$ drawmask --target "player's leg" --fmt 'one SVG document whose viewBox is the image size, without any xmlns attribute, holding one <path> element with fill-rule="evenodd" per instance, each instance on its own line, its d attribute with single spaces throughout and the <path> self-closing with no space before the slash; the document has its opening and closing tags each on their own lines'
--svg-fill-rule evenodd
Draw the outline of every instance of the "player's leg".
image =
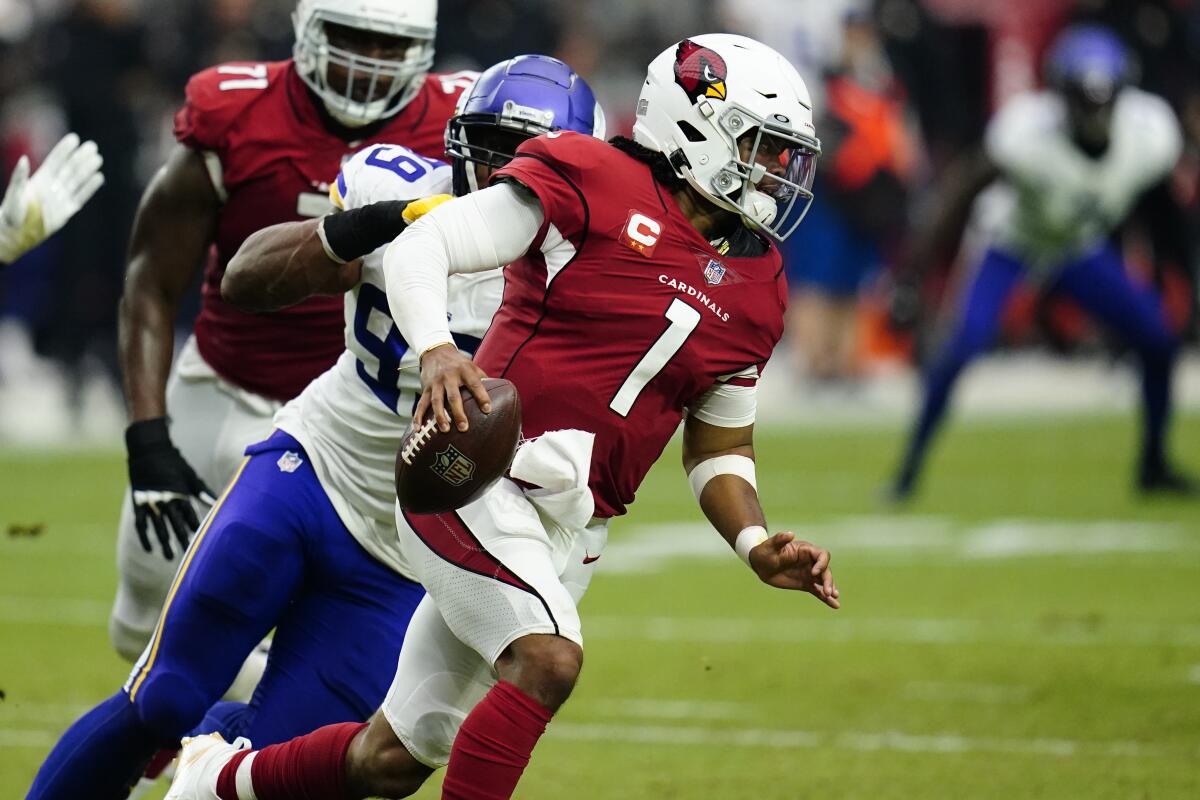
<svg viewBox="0 0 1200 800">
<path fill-rule="evenodd" d="M 214 792 L 223 800 L 309 798 L 309 785 L 322 787 L 321 796 L 336 800 L 380 795 L 399 798 L 413 792 L 433 769 L 451 763 L 444 784 L 444 797 L 509 797 L 551 712 L 531 694 L 556 703 L 566 698 L 578 670 L 578 658 L 562 658 L 561 649 L 577 652 L 582 640 L 575 603 L 583 595 L 606 537 L 603 525 L 591 526 L 558 551 L 553 548 L 537 514 L 512 483 L 502 480 L 486 497 L 455 514 L 397 519 L 408 557 L 427 588 L 434 587 L 414 615 L 382 715 L 374 716 L 369 726 L 335 725 L 251 756 L 209 739 L 194 740 L 183 753 L 195 752 L 195 766 L 178 772 L 169 797 L 190 798 L 196 790 Z M 565 648 L 509 647 L 520 638 L 538 636 L 563 640 Z M 495 684 L 490 663 L 503 667 L 502 681 Z M 568 532 L 559 531 L 558 542 L 571 538 Z"/>
<path fill-rule="evenodd" d="M 892 488 L 893 499 L 904 500 L 913 492 L 929 446 L 944 416 L 954 384 L 965 366 L 988 347 L 994 338 L 1000 316 L 1007 301 L 1023 272 L 1023 266 L 1019 260 L 995 250 L 988 250 L 962 297 L 957 319 L 951 337 L 922 376 L 923 393 L 921 407 L 912 429 L 902 463 Z"/>
<path fill-rule="evenodd" d="M 405 550 L 452 634 L 495 667 L 499 680 L 465 717 L 453 742 L 443 783 L 443 798 L 485 800 L 510 798 L 536 745 L 551 718 L 572 691 L 583 663 L 582 636 L 576 604 L 591 574 L 591 568 L 573 564 L 584 559 L 578 548 L 590 546 L 597 555 L 604 541 L 585 542 L 591 531 L 573 532 L 557 528 L 552 542 L 540 517 L 514 483 L 503 479 L 480 500 L 455 513 L 429 517 L 406 516 L 399 525 Z M 573 539 L 574 551 L 560 542 Z"/>
<path fill-rule="evenodd" d="M 370 556 L 344 526 L 327 500 L 318 523 L 306 538 L 306 577 L 303 587 L 279 621 L 272 642 L 270 662 L 249 706 L 253 716 L 241 733 L 258 746 L 280 742 L 330 724 L 365 720 L 381 705 L 393 678 L 410 619 L 425 593 L 423 588 Z"/>
<path fill-rule="evenodd" d="M 310 495 L 302 491 L 280 491 L 275 480 L 282 475 L 271 454 L 249 459 L 213 509 L 184 556 L 152 639 L 123 689 L 71 726 L 45 761 L 30 792 L 30 798 L 121 798 L 155 750 L 178 743 L 178 737 L 198 722 L 231 683 L 245 657 L 280 618 L 304 576 L 303 545 L 295 531 L 302 530 L 311 513 Z"/>
<path fill-rule="evenodd" d="M 168 384 L 166 397 L 168 412 L 176 423 L 171 426 L 172 441 L 186 460 L 213 491 L 218 494 L 229 481 L 241 462 L 245 446 L 269 435 L 275 403 L 224 389 L 197 351 L 193 340 L 189 340 L 180 354 Z M 140 656 L 153 631 L 180 558 L 166 559 L 157 547 L 147 553 L 136 534 L 131 500 L 128 489 L 123 496 L 117 539 L 118 586 L 109 621 L 110 637 L 117 652 L 132 662 Z M 197 504 L 198 517 L 203 517 L 208 509 Z M 251 688 L 261 672 L 260 667 L 250 682 Z"/>
<path fill-rule="evenodd" d="M 1067 266 L 1062 272 L 1054 288 L 1070 296 L 1097 319 L 1120 335 L 1138 355 L 1142 372 L 1143 428 L 1139 474 L 1141 488 L 1187 490 L 1190 483 L 1170 470 L 1165 443 L 1171 413 L 1171 380 L 1179 342 L 1167 325 L 1159 298 L 1152 288 L 1136 286 L 1127 276 L 1119 254 L 1114 247 L 1106 247 Z"/>
<path fill-rule="evenodd" d="M 426 597 L 413 615 L 386 700 L 367 725 L 351 723 L 328 726 L 285 743 L 245 753 L 201 739 L 189 744 L 185 752 L 220 747 L 216 758 L 200 759 L 177 775 L 172 789 L 180 798 L 193 797 L 196 790 L 215 792 L 221 800 L 251 798 L 298 798 L 321 797 L 330 800 L 355 800 L 368 797 L 402 798 L 416 791 L 428 776 L 449 759 L 451 743 L 468 710 L 487 693 L 495 679 L 487 663 L 451 633 L 430 598 Z"/>
</svg>

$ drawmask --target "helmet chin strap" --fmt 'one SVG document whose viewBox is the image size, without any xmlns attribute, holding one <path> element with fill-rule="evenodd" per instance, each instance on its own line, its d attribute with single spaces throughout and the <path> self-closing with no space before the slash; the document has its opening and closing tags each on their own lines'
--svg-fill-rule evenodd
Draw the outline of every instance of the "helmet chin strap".
<svg viewBox="0 0 1200 800">
<path fill-rule="evenodd" d="M 743 190 L 743 196 L 739 204 L 744 214 L 757 224 L 765 227 L 770 225 L 774 220 L 778 212 L 778 205 L 773 197 L 756 189 Z"/>
</svg>

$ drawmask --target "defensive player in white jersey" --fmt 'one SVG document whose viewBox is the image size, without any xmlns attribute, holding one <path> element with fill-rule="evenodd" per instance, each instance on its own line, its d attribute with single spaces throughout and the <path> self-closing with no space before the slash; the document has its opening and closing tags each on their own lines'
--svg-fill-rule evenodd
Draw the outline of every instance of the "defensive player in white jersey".
<svg viewBox="0 0 1200 800">
<path fill-rule="evenodd" d="M 58 231 L 95 193 L 105 183 L 101 170 L 103 162 L 94 141 L 81 142 L 77 134 L 69 133 L 57 143 L 37 170 L 31 176 L 28 156 L 22 156 L 13 170 L 0 205 L 0 267 L 13 262 Z"/>
<path fill-rule="evenodd" d="M 1179 342 L 1168 327 L 1155 292 L 1130 280 L 1112 236 L 1141 196 L 1164 181 L 1180 157 L 1182 140 L 1178 124 L 1165 100 L 1129 85 L 1132 67 L 1128 52 L 1113 32 L 1093 25 L 1065 30 L 1052 46 L 1047 63 L 1048 90 L 1018 95 L 1001 108 L 987 128 L 983 156 L 947 198 L 914 249 L 914 264 L 930 260 L 939 245 L 954 236 L 970 202 L 987 187 L 976 206 L 976 223 L 988 243 L 963 294 L 954 333 L 923 375 L 924 399 L 890 495 L 899 502 L 912 495 L 930 443 L 944 415 L 953 385 L 963 368 L 991 343 L 1007 299 L 1020 280 L 1033 280 L 1046 291 L 1063 293 L 1120 336 L 1138 354 L 1142 372 L 1143 429 L 1138 484 L 1142 491 L 1190 492 L 1194 484 L 1170 466 L 1165 442 L 1170 413 L 1171 375 Z"/>
<path fill-rule="evenodd" d="M 448 128 L 447 143 L 455 168 L 394 145 L 371 145 L 347 161 L 332 188 L 334 204 L 346 210 L 318 221 L 287 223 L 254 234 L 229 264 L 225 287 L 231 300 L 257 308 L 277 308 L 315 294 L 345 294 L 345 353 L 275 417 L 276 430 L 267 440 L 251 446 L 236 475 L 202 525 L 182 561 L 152 639 L 123 688 L 75 724 L 48 758 L 29 797 L 121 797 L 145 759 L 204 721 L 204 728 L 265 742 L 280 741 L 330 723 L 365 719 L 380 703 L 391 678 L 408 621 L 423 595 L 401 553 L 395 529 L 393 475 L 395 455 L 419 394 L 417 358 L 402 339 L 390 315 L 381 268 L 382 250 L 407 224 L 402 215 L 410 201 L 473 185 L 509 158 L 518 141 L 555 128 L 602 132 L 602 118 L 589 87 L 562 62 L 543 56 L 521 56 L 484 73 L 481 94 L 468 96 Z M 496 270 L 450 281 L 449 323 L 458 346 L 472 354 L 500 301 L 504 277 Z M 267 669 L 249 705 L 224 704 L 204 718 L 233 678 L 246 655 L 272 627 L 275 631 Z"/>
</svg>

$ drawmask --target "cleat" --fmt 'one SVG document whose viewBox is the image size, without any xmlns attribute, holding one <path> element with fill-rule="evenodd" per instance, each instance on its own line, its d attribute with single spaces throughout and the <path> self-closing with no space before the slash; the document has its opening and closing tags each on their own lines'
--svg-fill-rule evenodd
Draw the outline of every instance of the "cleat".
<svg viewBox="0 0 1200 800">
<path fill-rule="evenodd" d="M 225 742 L 219 732 L 201 736 L 183 738 L 174 778 L 164 800 L 220 800 L 216 792 L 216 783 L 222 769 L 235 754 L 250 749 L 250 741 L 241 736 L 231 744 Z"/>
<path fill-rule="evenodd" d="M 1138 491 L 1148 495 L 1153 494 L 1162 496 L 1193 497 L 1200 496 L 1200 484 L 1195 479 L 1164 464 L 1151 468 L 1143 468 L 1139 474 L 1138 483 Z"/>
</svg>

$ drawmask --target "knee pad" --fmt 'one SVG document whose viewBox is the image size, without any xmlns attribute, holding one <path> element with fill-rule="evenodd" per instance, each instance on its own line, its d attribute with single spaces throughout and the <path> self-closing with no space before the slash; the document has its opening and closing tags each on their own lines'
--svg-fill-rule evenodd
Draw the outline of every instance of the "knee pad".
<svg viewBox="0 0 1200 800">
<path fill-rule="evenodd" d="M 108 631 L 111 643 L 120 657 L 131 663 L 135 663 L 145 649 L 153 633 L 154 627 L 142 627 L 129 624 L 118 616 L 115 608 L 108 621 Z"/>
<path fill-rule="evenodd" d="M 188 732 L 202 720 L 215 698 L 211 698 L 191 679 L 176 672 L 164 671 L 155 671 L 138 687 L 132 699 L 142 723 L 157 735 L 167 739 L 177 739 Z"/>
</svg>

